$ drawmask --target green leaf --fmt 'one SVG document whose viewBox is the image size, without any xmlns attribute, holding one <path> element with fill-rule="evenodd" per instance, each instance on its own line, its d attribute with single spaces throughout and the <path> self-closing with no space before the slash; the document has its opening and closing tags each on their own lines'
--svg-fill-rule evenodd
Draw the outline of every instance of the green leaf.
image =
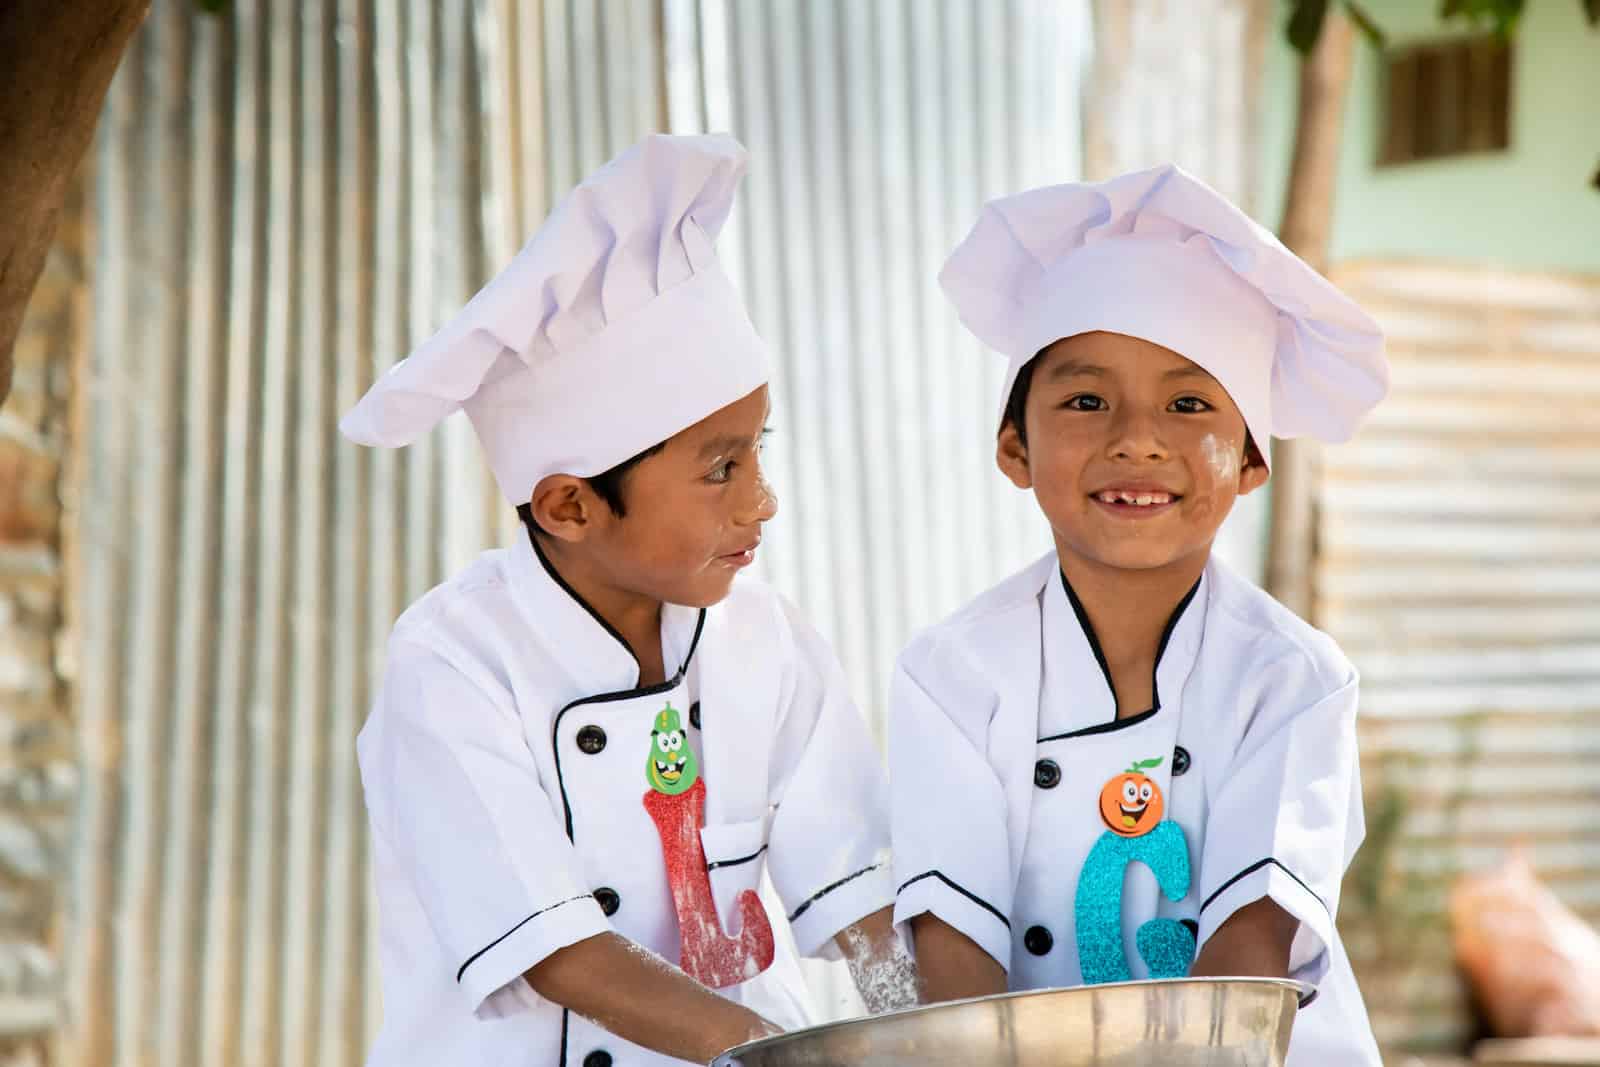
<svg viewBox="0 0 1600 1067">
<path fill-rule="evenodd" d="M 1132 769 L 1134 773 L 1140 772 L 1157 767 L 1163 762 L 1164 757 L 1159 757 L 1134 763 Z"/>
<path fill-rule="evenodd" d="M 1292 0 L 1292 11 L 1286 30 L 1288 42 L 1302 55 L 1309 55 L 1318 40 L 1327 12 L 1328 0 Z"/>
<path fill-rule="evenodd" d="M 1354 0 L 1344 0 L 1344 6 L 1350 18 L 1373 48 L 1380 50 L 1386 46 L 1386 37 L 1382 30 L 1367 12 Z M 1600 0 L 1593 0 L 1599 4 Z"/>
</svg>

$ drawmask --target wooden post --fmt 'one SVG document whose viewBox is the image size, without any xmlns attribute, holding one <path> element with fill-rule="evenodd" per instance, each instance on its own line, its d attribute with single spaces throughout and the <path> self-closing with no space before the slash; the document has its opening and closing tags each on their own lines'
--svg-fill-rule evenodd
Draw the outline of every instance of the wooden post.
<svg viewBox="0 0 1600 1067">
<path fill-rule="evenodd" d="M 1331 5 L 1316 45 L 1301 65 L 1295 139 L 1280 237 L 1286 245 L 1319 271 L 1326 271 L 1333 219 L 1344 102 L 1352 68 L 1354 36 L 1352 25 L 1337 5 Z M 1313 605 L 1312 571 L 1316 532 L 1316 486 L 1320 459 L 1312 441 L 1280 441 L 1273 453 L 1273 495 L 1266 569 L 1266 590 L 1298 614 L 1309 619 Z"/>
<path fill-rule="evenodd" d="M 147 13 L 151 0 L 7 0 L 0 4 L 0 69 L 7 73 L 7 87 L 0 100 L 0 210 L 0 332 L 0 402 L 9 394 L 13 351 L 24 312 L 52 244 L 71 179 L 90 142 L 108 86 L 131 37 Z"/>
</svg>

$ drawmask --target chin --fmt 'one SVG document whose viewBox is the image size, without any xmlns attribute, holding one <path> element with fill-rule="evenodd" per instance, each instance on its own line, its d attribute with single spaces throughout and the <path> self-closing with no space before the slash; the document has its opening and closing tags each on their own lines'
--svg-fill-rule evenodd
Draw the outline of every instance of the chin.
<svg viewBox="0 0 1600 1067">
<path fill-rule="evenodd" d="M 734 577 L 731 573 L 725 576 L 706 574 L 679 590 L 669 599 L 674 603 L 691 608 L 709 608 L 726 599 L 731 591 Z"/>
</svg>

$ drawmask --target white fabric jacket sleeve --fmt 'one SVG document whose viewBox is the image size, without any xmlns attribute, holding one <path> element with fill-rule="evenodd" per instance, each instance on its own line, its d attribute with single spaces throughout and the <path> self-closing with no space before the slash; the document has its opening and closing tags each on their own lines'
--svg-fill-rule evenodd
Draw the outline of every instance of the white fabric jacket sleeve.
<svg viewBox="0 0 1600 1067">
<path fill-rule="evenodd" d="M 785 602 L 798 654 L 793 673 L 783 686 L 772 752 L 771 798 L 776 807 L 769 839 L 768 870 L 791 925 L 799 953 L 836 959 L 839 954 L 832 938 L 844 928 L 893 902 L 888 859 L 888 790 L 880 754 L 864 720 L 849 694 L 847 680 L 832 650 Z"/>
<path fill-rule="evenodd" d="M 1355 725 L 1358 685 L 1354 670 L 1343 663 L 1345 677 L 1331 691 L 1318 683 L 1310 660 L 1283 670 L 1269 671 L 1254 700 L 1246 693 L 1242 703 L 1253 710 L 1228 768 L 1219 779 L 1209 812 L 1199 878 L 1201 894 L 1198 940 L 1201 947 L 1237 909 L 1267 896 L 1300 922 L 1291 950 L 1290 977 L 1316 985 L 1329 970 L 1340 882 L 1364 834 Z"/>
<path fill-rule="evenodd" d="M 551 809 L 513 707 L 492 698 L 436 654 L 418 647 L 393 643 L 382 692 L 361 749 L 361 768 L 370 816 L 391 844 L 462 989 L 478 1015 L 490 1018 L 538 1000 L 520 976 L 553 952 L 610 928 L 583 879 L 574 852 Z"/>
<path fill-rule="evenodd" d="M 921 913 L 931 913 L 969 938 L 1009 972 L 1012 945 L 1009 921 L 1013 888 L 1004 791 L 986 756 L 988 722 L 996 699 L 980 686 L 961 686 L 949 669 L 953 658 L 908 653 L 898 662 L 890 688 L 889 735 L 892 840 L 897 891 L 895 921 L 904 924 Z"/>
</svg>

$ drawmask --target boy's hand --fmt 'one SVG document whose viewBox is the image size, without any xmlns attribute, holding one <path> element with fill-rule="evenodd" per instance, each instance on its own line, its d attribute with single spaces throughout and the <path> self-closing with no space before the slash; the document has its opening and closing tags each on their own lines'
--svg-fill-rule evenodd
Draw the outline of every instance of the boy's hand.
<svg viewBox="0 0 1600 1067">
<path fill-rule="evenodd" d="M 922 1002 L 929 1004 L 1007 992 L 1006 970 L 973 941 L 931 913 L 922 913 L 911 920 L 916 959 L 923 986 Z"/>
<path fill-rule="evenodd" d="M 783 1032 L 780 1028 L 744 1007 L 713 992 L 642 947 L 610 931 L 586 939 L 555 952 L 523 975 L 539 995 L 588 1019 L 617 1036 L 658 1053 L 703 1064 L 736 1045 Z"/>
<path fill-rule="evenodd" d="M 1288 978 L 1290 950 L 1300 922 L 1270 898 L 1264 897 L 1239 909 L 1222 924 L 1206 943 L 1190 971 L 1191 977 L 1253 977 Z"/>
<path fill-rule="evenodd" d="M 872 1015 L 918 1005 L 920 992 L 916 961 L 899 932 L 893 927 L 893 907 L 886 907 L 859 920 L 836 935 L 835 941 L 845 956 L 853 979 L 868 1013 Z"/>
</svg>

